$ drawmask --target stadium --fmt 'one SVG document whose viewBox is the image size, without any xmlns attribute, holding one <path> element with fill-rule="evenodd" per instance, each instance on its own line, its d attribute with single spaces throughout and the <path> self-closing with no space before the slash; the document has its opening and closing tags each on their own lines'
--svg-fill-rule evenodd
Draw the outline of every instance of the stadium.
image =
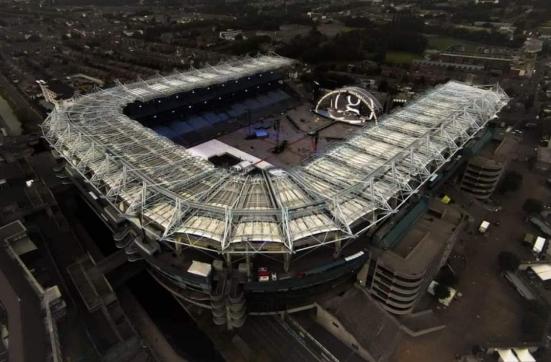
<svg viewBox="0 0 551 362">
<path fill-rule="evenodd" d="M 300 163 L 283 168 L 242 151 L 233 154 L 239 159 L 228 167 L 213 164 L 213 156 L 220 157 L 209 142 L 223 134 L 253 124 L 258 120 L 275 114 L 280 118 L 296 100 L 285 74 L 295 65 L 293 60 L 274 55 L 236 60 L 208 67 L 118 86 L 58 103 L 43 124 L 43 132 L 55 155 L 65 160 L 65 168 L 101 215 L 112 227 L 118 248 L 124 248 L 130 261 L 145 260 L 156 279 L 179 297 L 193 304 L 211 309 L 216 323 L 223 324 L 228 317 L 216 312 L 218 302 L 243 304 L 246 299 L 249 312 L 287 309 L 301 305 L 320 290 L 350 279 L 368 253 L 366 234 L 406 208 L 412 196 L 421 193 L 442 167 L 452 162 L 465 146 L 476 138 L 507 102 L 509 97 L 497 86 L 477 87 L 453 81 L 438 86 L 391 113 L 376 117 L 381 105 L 365 90 L 350 86 L 342 91 L 357 97 L 347 105 L 366 104 L 349 113 L 334 111 L 339 98 L 327 104 L 325 96 L 315 110 L 338 122 L 357 124 L 350 135 Z M 257 268 L 267 266 L 281 273 L 261 283 L 255 275 Z M 235 308 L 235 325 L 241 325 L 244 309 Z"/>
</svg>

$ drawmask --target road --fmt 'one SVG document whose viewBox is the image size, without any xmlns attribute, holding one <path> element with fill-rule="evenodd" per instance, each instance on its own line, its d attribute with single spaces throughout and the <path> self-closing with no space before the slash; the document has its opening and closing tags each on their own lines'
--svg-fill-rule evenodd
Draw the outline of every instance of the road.
<svg viewBox="0 0 551 362">
<path fill-rule="evenodd" d="M 8 134 L 13 135 L 20 135 L 22 130 L 21 129 L 21 125 L 14 112 L 6 100 L 0 95 L 0 127 L 5 127 Z"/>
<path fill-rule="evenodd" d="M 254 350 L 258 353 L 259 360 L 295 362 L 320 361 L 319 354 L 304 342 L 301 337 L 294 333 L 290 328 L 286 328 L 286 323 L 278 321 L 279 317 L 263 316 L 249 316 L 245 324 L 238 332 L 239 336 Z"/>
</svg>

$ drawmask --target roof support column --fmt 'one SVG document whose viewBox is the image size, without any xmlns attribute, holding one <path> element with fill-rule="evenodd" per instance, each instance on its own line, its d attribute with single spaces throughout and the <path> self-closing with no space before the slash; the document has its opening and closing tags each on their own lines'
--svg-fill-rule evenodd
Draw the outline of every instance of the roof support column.
<svg viewBox="0 0 551 362">
<path fill-rule="evenodd" d="M 247 251 L 245 255 L 246 265 L 247 271 L 246 269 L 247 277 L 249 280 L 251 277 L 251 269 L 252 271 L 251 264 L 251 259 L 248 247 L 248 245 L 247 243 L 246 250 Z"/>
<path fill-rule="evenodd" d="M 334 258 L 336 258 L 340 257 L 342 250 L 342 241 L 340 240 L 338 240 L 334 242 L 335 248 L 333 255 Z"/>
<path fill-rule="evenodd" d="M 224 255 L 226 264 L 229 270 L 230 269 L 231 271 L 232 267 L 232 263 L 231 256 L 233 254 L 229 253 L 225 253 Z"/>
<path fill-rule="evenodd" d="M 284 263 L 284 271 L 287 272 L 289 271 L 291 259 L 291 254 L 289 253 L 287 253 L 283 255 Z"/>
</svg>

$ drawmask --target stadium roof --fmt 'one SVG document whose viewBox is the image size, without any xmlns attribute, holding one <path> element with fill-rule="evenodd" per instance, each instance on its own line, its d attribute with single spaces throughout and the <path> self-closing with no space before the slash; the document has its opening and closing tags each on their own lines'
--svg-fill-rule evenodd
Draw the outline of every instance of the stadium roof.
<svg viewBox="0 0 551 362">
<path fill-rule="evenodd" d="M 45 137 L 57 152 L 101 194 L 131 220 L 159 239 L 167 242 L 226 253 L 288 253 L 351 238 L 396 212 L 431 176 L 485 126 L 507 102 L 508 98 L 499 87 L 479 88 L 453 81 L 437 87 L 406 106 L 359 130 L 348 139 L 301 166 L 286 170 L 274 169 L 253 175 L 219 168 L 124 115 L 122 111 L 126 104 L 138 100 L 149 100 L 288 66 L 293 60 L 276 56 L 262 56 L 193 71 L 115 87 L 63 102 L 47 118 L 43 127 Z"/>
</svg>

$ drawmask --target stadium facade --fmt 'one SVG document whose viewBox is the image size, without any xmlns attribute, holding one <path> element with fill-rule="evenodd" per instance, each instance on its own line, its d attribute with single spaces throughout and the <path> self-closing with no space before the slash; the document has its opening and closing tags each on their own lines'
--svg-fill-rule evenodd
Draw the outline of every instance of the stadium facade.
<svg viewBox="0 0 551 362">
<path fill-rule="evenodd" d="M 405 107 L 379 118 L 377 122 L 368 122 L 349 138 L 303 164 L 285 170 L 277 168 L 259 170 L 253 165 L 238 169 L 219 168 L 206 160 L 195 157 L 183 146 L 196 136 L 199 127 L 179 124 L 178 117 L 186 117 L 193 111 L 201 112 L 206 132 L 217 125 L 248 114 L 246 104 L 260 108 L 285 99 L 281 89 L 284 71 L 294 65 L 292 60 L 276 56 L 260 56 L 129 84 L 122 84 L 74 99 L 60 102 L 44 122 L 43 131 L 55 154 L 66 161 L 66 169 L 86 194 L 92 193 L 101 205 L 101 212 L 112 220 L 118 247 L 125 248 L 131 260 L 145 259 L 160 282 L 179 296 L 198 305 L 214 308 L 215 289 L 228 289 L 232 300 L 240 304 L 244 294 L 281 290 L 292 283 L 292 278 L 262 284 L 246 279 L 239 282 L 240 288 L 220 287 L 219 278 L 189 272 L 191 263 L 198 260 L 211 264 L 214 259 L 223 260 L 225 267 L 213 263 L 215 271 L 244 263 L 250 275 L 250 260 L 256 255 L 264 255 L 282 262 L 286 271 L 294 259 L 316 248 L 330 246 L 338 263 L 351 266 L 346 272 L 360 268 L 365 252 L 343 257 L 342 249 L 368 230 L 394 215 L 446 164 L 472 139 L 477 135 L 508 101 L 508 97 L 498 86 L 476 87 L 453 81 L 441 85 L 412 101 Z M 211 296 L 211 303 L 190 296 L 189 291 L 206 292 Z M 170 119 L 170 124 L 155 126 L 156 114 L 163 114 Z M 313 287 L 320 283 L 301 276 L 301 283 Z M 223 100 L 233 101 L 231 109 L 223 110 Z M 267 91 L 253 101 L 249 97 L 263 90 Z M 282 307 L 270 305 L 259 309 L 277 309 Z M 217 108 L 210 117 L 206 115 L 211 107 Z M 180 134 L 192 135 L 182 142 Z"/>
</svg>

